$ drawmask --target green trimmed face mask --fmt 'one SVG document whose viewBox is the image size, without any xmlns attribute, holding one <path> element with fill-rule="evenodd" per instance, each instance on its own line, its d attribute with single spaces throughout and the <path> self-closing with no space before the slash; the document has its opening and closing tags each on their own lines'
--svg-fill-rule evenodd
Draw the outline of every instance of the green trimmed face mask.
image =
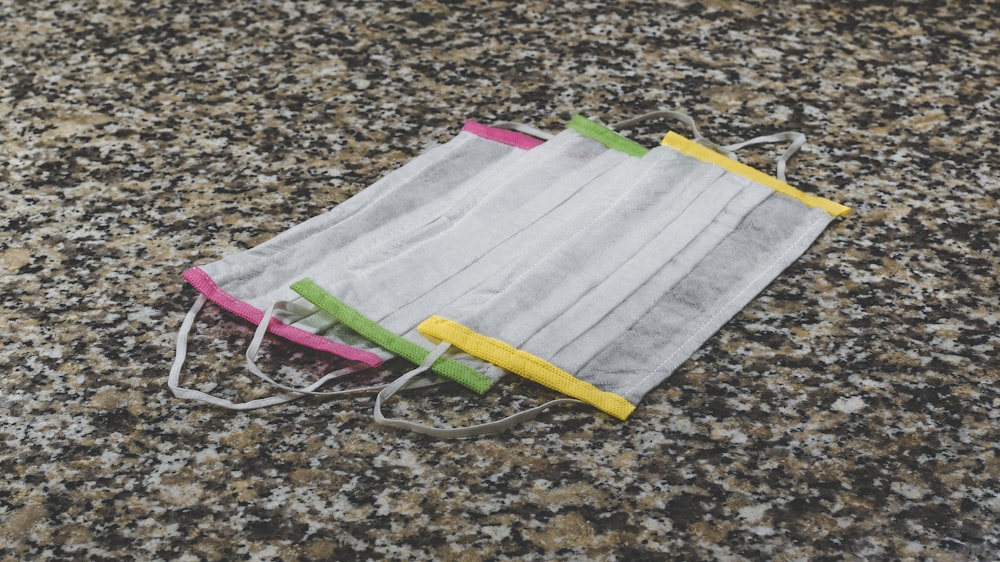
<svg viewBox="0 0 1000 562">
<path fill-rule="evenodd" d="M 350 333 L 348 338 L 326 337 L 315 324 L 295 322 L 293 313 L 279 313 L 265 320 L 265 311 L 275 302 L 297 298 L 289 287 L 313 267 L 348 267 L 356 263 L 371 263 L 371 256 L 399 253 L 413 237 L 439 222 L 449 209 L 466 201 L 470 193 L 496 177 L 513 173 L 521 158 L 542 144 L 541 140 L 506 128 L 488 127 L 470 120 L 453 140 L 428 150 L 328 212 L 300 224 L 251 249 L 187 270 L 183 277 L 201 293 L 182 325 L 178 338 L 177 354 L 167 382 L 174 395 L 230 408 L 249 409 L 284 402 L 314 391 L 322 384 L 335 377 L 380 364 L 389 354 L 371 352 L 368 342 Z M 249 362 L 250 371 L 291 392 L 282 395 L 244 403 L 234 403 L 195 389 L 181 387 L 180 374 L 186 352 L 186 338 L 196 314 L 207 299 L 260 327 L 250 350 L 254 356 L 265 329 L 295 343 L 354 360 L 356 365 L 333 373 L 304 388 L 290 388 L 277 384 Z M 351 346 L 353 340 L 362 341 L 365 348 Z M 527 128 L 539 136 L 550 137 L 542 132 Z"/>
<path fill-rule="evenodd" d="M 802 135 L 790 132 L 717 148 L 728 153 L 749 144 L 792 140 L 792 145 L 779 160 L 779 179 L 750 168 L 719 152 L 670 132 L 659 147 L 630 164 L 635 181 L 617 191 L 614 202 L 601 201 L 582 209 L 557 236 L 537 241 L 520 262 L 455 299 L 419 325 L 419 333 L 461 361 L 463 354 L 490 365 L 482 373 L 493 381 L 511 371 L 623 420 L 630 416 L 644 395 L 661 383 L 702 344 L 807 249 L 834 217 L 846 214 L 849 209 L 831 201 L 803 193 L 784 182 L 784 162 L 805 141 Z M 499 430 L 566 399 L 555 401 L 502 420 L 469 428 L 435 428 L 382 416 L 381 403 L 421 372 L 418 368 L 382 390 L 376 403 L 376 421 L 446 438 Z"/>
<path fill-rule="evenodd" d="M 411 237 L 408 247 L 392 254 L 372 252 L 352 268 L 328 268 L 291 286 L 303 298 L 277 306 L 299 316 L 293 323 L 308 323 L 320 327 L 317 333 L 339 335 L 348 330 L 369 340 L 373 352 L 391 353 L 417 363 L 425 361 L 433 345 L 418 343 L 426 341 L 414 329 L 430 313 L 476 286 L 497 276 L 518 260 L 520 248 L 536 239 L 543 238 L 589 203 L 609 199 L 619 184 L 628 181 L 618 173 L 624 165 L 646 149 L 583 117 L 575 117 L 564 131 L 524 157 L 513 174 L 496 177 L 449 210 L 442 218 Z M 487 364 L 467 356 L 458 362 L 445 354 L 430 370 L 480 393 L 492 386 L 493 380 L 483 374 Z"/>
</svg>

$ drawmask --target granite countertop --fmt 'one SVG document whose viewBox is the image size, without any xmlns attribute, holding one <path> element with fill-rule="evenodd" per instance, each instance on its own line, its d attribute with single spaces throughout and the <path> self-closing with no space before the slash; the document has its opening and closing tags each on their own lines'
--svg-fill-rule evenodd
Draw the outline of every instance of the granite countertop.
<svg viewBox="0 0 1000 562">
<path fill-rule="evenodd" d="M 661 560 L 993 560 L 1000 545 L 1000 305 L 998 148 L 1000 144 L 1000 3 L 730 2 L 483 2 L 473 6 L 458 2 L 0 2 L 0 256 L 3 302 L 0 318 L 0 560 L 382 560 Z M 423 150 L 454 135 L 465 119 L 521 121 L 555 132 L 576 112 L 610 123 L 661 108 L 683 109 L 698 119 L 706 136 L 722 143 L 783 130 L 804 131 L 810 142 L 789 166 L 791 184 L 853 207 L 792 266 L 621 422 L 589 408 L 558 408 L 503 434 L 445 442 L 372 424 L 372 395 L 334 399 L 311 398 L 262 410 L 233 412 L 173 397 L 166 385 L 178 328 L 197 293 L 179 277 L 186 268 L 246 249 L 343 201 Z M 250 325 L 209 305 L 196 322 L 186 368 L 191 385 L 240 400 L 272 394 L 248 376 L 240 358 L 253 333 Z M 481 400 L 462 390 L 412 392 L 391 403 L 394 413 L 446 424 L 491 419 L 555 396 L 530 382 L 507 379 Z M 319 374 L 336 361 L 268 338 L 262 364 Z M 387 380 L 410 368 L 394 360 L 350 384 Z M 656 122 L 627 133 L 649 147 L 656 144 L 666 125 Z M 749 152 L 749 163 L 770 170 L 769 153 Z"/>
</svg>

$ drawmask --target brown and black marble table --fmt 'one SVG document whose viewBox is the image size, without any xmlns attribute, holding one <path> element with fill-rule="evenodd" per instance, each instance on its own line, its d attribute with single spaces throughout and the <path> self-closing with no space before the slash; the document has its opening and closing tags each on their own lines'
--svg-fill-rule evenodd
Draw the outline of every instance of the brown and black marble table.
<svg viewBox="0 0 1000 562">
<path fill-rule="evenodd" d="M 0 334 L 0 560 L 995 560 L 1000 546 L 1000 179 L 1000 2 L 975 2 L 414 2 L 23 2 L 0 0 Z M 698 119 L 706 136 L 723 143 L 782 130 L 802 130 L 810 142 L 789 165 L 791 184 L 851 206 L 801 258 L 621 422 L 588 408 L 560 408 L 500 435 L 446 442 L 373 424 L 371 396 L 304 400 L 263 410 L 233 412 L 173 397 L 166 386 L 177 330 L 197 293 L 179 277 L 185 269 L 245 249 L 336 205 L 430 146 L 453 136 L 466 118 L 522 121 L 555 132 L 576 112 L 610 123 L 661 108 L 683 109 Z M 239 400 L 269 395 L 241 363 L 252 327 L 210 305 L 196 322 L 185 372 L 190 385 Z M 456 387 L 411 392 L 390 405 L 397 414 L 440 423 L 468 423 L 495 418 L 556 396 L 531 382 L 509 379 L 481 399 Z M 319 374 L 337 361 L 268 338 L 263 363 Z M 653 147 L 667 127 L 663 122 L 628 131 L 632 139 Z M 352 383 L 386 380 L 410 368 L 395 360 Z M 769 171 L 771 154 L 750 150 L 746 161 Z"/>
</svg>

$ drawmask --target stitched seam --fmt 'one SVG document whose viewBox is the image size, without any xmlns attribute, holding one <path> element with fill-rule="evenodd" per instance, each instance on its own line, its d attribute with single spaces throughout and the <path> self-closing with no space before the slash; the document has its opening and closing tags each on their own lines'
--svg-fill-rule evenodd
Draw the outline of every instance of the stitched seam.
<svg viewBox="0 0 1000 562">
<path fill-rule="evenodd" d="M 601 143 L 609 148 L 620 151 L 632 156 L 640 157 L 646 154 L 649 150 L 641 145 L 624 137 L 602 125 L 589 120 L 580 115 L 575 115 L 567 125 L 566 127 L 574 130 L 584 136 Z"/>
<path fill-rule="evenodd" d="M 418 328 L 425 335 L 448 342 L 469 354 L 484 360 L 533 381 L 588 403 L 607 413 L 624 420 L 634 411 L 635 406 L 619 395 L 601 390 L 595 386 L 574 376 L 539 357 L 500 341 L 478 333 L 456 322 L 439 317 L 433 316 L 421 324 Z"/>
<path fill-rule="evenodd" d="M 661 145 L 668 146 L 696 159 L 719 166 L 729 171 L 743 176 L 762 184 L 783 195 L 795 199 L 812 208 L 819 208 L 834 216 L 844 216 L 851 210 L 847 207 L 828 199 L 806 193 L 766 173 L 728 157 L 696 143 L 675 132 L 669 132 L 662 141 Z"/>
</svg>

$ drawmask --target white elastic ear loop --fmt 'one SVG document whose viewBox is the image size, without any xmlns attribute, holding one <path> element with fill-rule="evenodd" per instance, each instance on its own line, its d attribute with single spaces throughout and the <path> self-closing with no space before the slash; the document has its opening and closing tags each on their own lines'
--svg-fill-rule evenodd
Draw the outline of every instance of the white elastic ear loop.
<svg viewBox="0 0 1000 562">
<path fill-rule="evenodd" d="M 369 368 L 366 364 L 360 362 L 346 368 L 328 373 L 316 381 L 304 387 L 291 387 L 277 382 L 263 372 L 255 362 L 275 309 L 287 310 L 303 316 L 315 311 L 284 301 L 278 301 L 267 308 L 256 330 L 253 338 L 246 352 L 246 362 L 248 370 L 261 379 L 280 389 L 300 394 L 305 394 L 321 396 L 338 396 L 371 392 L 383 389 L 386 384 L 335 391 L 315 391 L 328 381 Z"/>
<path fill-rule="evenodd" d="M 669 118 L 682 122 L 690 128 L 693 134 L 693 141 L 732 158 L 733 154 L 725 148 L 705 138 L 700 132 L 693 118 L 684 113 L 670 110 L 660 110 L 645 114 L 611 125 L 610 128 L 614 130 L 624 129 L 649 120 L 664 118 Z"/>
<path fill-rule="evenodd" d="M 374 409 L 374 421 L 379 424 L 409 430 L 439 438 L 459 438 L 498 432 L 517 424 L 534 418 L 544 411 L 554 406 L 564 404 L 578 404 L 583 402 L 569 398 L 552 400 L 541 405 L 492 422 L 457 428 L 441 428 L 395 418 L 387 418 L 382 414 L 381 407 L 383 400 L 387 400 L 397 392 L 406 388 L 412 379 L 428 370 L 433 364 L 451 345 L 447 342 L 443 342 L 430 352 L 421 365 L 401 376 L 380 392 L 376 398 Z"/>
<path fill-rule="evenodd" d="M 724 146 L 723 149 L 730 151 L 735 151 L 747 146 L 761 144 L 779 142 L 790 142 L 789 147 L 776 159 L 777 165 L 777 178 L 783 182 L 786 182 L 786 162 L 806 143 L 806 135 L 800 132 L 789 131 L 775 134 L 756 137 L 745 141 Z"/>
<path fill-rule="evenodd" d="M 670 118 L 681 122 L 687 125 L 692 130 L 695 140 L 703 138 L 700 133 L 693 118 L 686 114 L 670 110 L 660 110 L 648 113 L 608 126 L 615 130 L 627 128 L 646 121 L 663 118 Z"/>
<path fill-rule="evenodd" d="M 194 400 L 234 410 L 247 410 L 270 406 L 291 401 L 305 395 L 300 393 L 292 393 L 253 400 L 242 403 L 235 403 L 229 400 L 216 397 L 204 392 L 186 388 L 180 386 L 180 373 L 186 356 L 187 346 L 187 338 L 195 319 L 207 300 L 204 295 L 200 295 L 187 314 L 178 333 L 175 358 L 168 377 L 168 386 L 175 396 L 179 398 Z"/>
<path fill-rule="evenodd" d="M 555 136 L 529 125 L 514 122 L 502 121 L 500 122 L 493 123 L 489 126 L 496 128 L 517 131 L 542 140 L 551 140 Z"/>
</svg>

